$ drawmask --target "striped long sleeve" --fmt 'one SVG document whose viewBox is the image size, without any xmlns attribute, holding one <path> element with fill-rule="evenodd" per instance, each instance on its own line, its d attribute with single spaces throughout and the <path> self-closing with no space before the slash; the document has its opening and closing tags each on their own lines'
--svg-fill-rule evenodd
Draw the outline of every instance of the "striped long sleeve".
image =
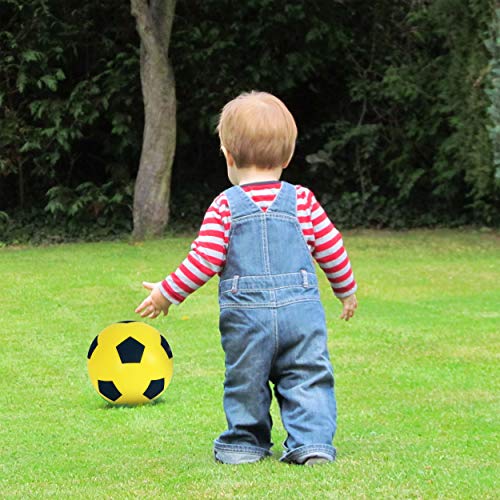
<svg viewBox="0 0 500 500">
<path fill-rule="evenodd" d="M 315 259 L 325 274 L 330 283 L 334 293 L 338 298 L 343 298 L 355 293 L 357 288 L 349 258 L 343 244 L 342 234 L 335 227 L 328 217 L 324 210 L 309 190 L 310 201 L 308 204 L 313 232 L 314 244 L 312 245 L 312 254 Z"/>
<path fill-rule="evenodd" d="M 225 264 L 231 224 L 231 214 L 226 196 L 222 193 L 212 203 L 206 213 L 197 238 L 191 245 L 191 250 L 180 266 L 162 282 L 160 290 L 169 301 L 175 304 L 181 303 L 192 293 L 209 280 L 213 276 L 221 272 Z M 310 190 L 301 186 L 296 186 L 297 194 L 297 216 L 305 240 L 313 256 L 326 275 L 336 296 L 340 298 L 346 297 L 354 293 L 357 287 L 349 259 L 343 245 L 342 236 L 334 226 Z M 242 187 L 249 197 L 264 211 L 272 204 L 281 187 L 280 181 L 247 185 Z"/>
</svg>

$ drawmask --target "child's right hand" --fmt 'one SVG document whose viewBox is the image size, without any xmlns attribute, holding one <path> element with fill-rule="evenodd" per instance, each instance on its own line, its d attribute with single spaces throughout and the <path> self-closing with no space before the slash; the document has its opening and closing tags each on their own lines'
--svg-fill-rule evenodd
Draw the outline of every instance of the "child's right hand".
<svg viewBox="0 0 500 500">
<path fill-rule="evenodd" d="M 340 319 L 344 319 L 347 321 L 352 318 L 358 305 L 357 300 L 355 294 L 353 294 L 347 297 L 338 299 L 343 303 L 343 310 Z"/>
<path fill-rule="evenodd" d="M 159 290 L 159 283 L 142 282 L 145 289 L 152 290 L 150 294 L 134 311 L 142 316 L 140 317 L 147 317 L 153 319 L 157 317 L 162 311 L 164 315 L 167 315 L 171 302 L 168 301 Z"/>
</svg>

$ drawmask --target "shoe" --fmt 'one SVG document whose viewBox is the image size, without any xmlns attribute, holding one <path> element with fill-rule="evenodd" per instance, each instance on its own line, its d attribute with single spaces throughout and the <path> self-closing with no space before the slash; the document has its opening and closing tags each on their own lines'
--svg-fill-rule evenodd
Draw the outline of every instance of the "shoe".
<svg viewBox="0 0 500 500">
<path fill-rule="evenodd" d="M 323 457 L 317 456 L 312 456 L 304 461 L 303 465 L 307 466 L 311 466 L 325 464 L 330 462 L 332 461 L 328 459 Z"/>
</svg>

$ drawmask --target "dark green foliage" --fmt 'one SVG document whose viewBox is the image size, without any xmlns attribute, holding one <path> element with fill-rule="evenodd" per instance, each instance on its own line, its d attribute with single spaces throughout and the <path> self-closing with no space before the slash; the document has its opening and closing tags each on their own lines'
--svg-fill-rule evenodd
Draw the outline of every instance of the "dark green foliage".
<svg viewBox="0 0 500 500">
<path fill-rule="evenodd" d="M 128 7 L 117 4 L 108 6 L 99 2 L 59 2 L 47 0 L 2 0 L 0 4 L 1 18 L 8 21 L 0 33 L 0 43 L 2 47 L 0 101 L 2 105 L 0 119 L 0 196 L 3 208 L 43 207 L 47 202 L 46 191 L 56 185 L 71 189 L 85 181 L 127 183 L 133 179 L 140 147 L 137 139 L 141 132 L 141 117 L 140 84 L 137 79 L 138 65 L 138 52 L 133 23 L 129 18 Z"/>
<path fill-rule="evenodd" d="M 53 220 L 62 222 L 70 233 L 77 234 L 80 228 L 96 225 L 118 233 L 131 231 L 130 217 L 132 206 L 133 184 L 119 186 L 111 181 L 97 187 L 93 182 L 86 182 L 79 185 L 74 189 L 63 186 L 56 186 L 48 190 L 47 195 L 49 201 L 44 210 L 53 215 Z"/>
<path fill-rule="evenodd" d="M 352 24 L 356 40 L 366 39 L 362 45 L 353 44 L 347 49 L 346 60 L 353 63 L 343 69 L 349 92 L 347 99 L 349 104 L 340 117 L 318 130 L 318 137 L 330 136 L 317 154 L 306 157 L 316 173 L 322 176 L 322 185 L 328 182 L 331 187 L 328 197 L 323 198 L 336 220 L 352 225 L 362 224 L 400 226 L 477 223 L 494 224 L 496 194 L 494 190 L 491 145 L 487 137 L 486 99 L 481 78 L 489 64 L 483 46 L 484 34 L 491 16 L 490 4 L 486 1 L 437 0 L 429 2 L 397 3 L 388 11 L 383 2 L 376 2 L 364 10 L 365 26 Z"/>
<path fill-rule="evenodd" d="M 500 150 L 499 18 L 492 0 L 346 1 L 323 0 L 316 2 L 254 0 L 237 3 L 226 0 L 178 2 L 170 50 L 176 74 L 178 103 L 178 142 L 174 170 L 171 216 L 173 225 L 198 225 L 204 209 L 228 182 L 214 129 L 222 105 L 243 90 L 258 89 L 272 91 L 284 100 L 296 117 L 300 133 L 295 156 L 284 178 L 311 186 L 338 226 L 398 227 L 475 224 L 497 225 L 499 220 Z M 116 203 L 117 196 L 127 200 L 138 166 L 143 124 L 139 75 L 138 40 L 128 2 L 58 2 L 54 0 L 0 0 L 0 105 L 0 210 L 9 215 L 0 218 L 1 229 L 17 227 L 36 213 L 40 225 L 56 223 L 89 231 L 93 222 L 99 235 L 130 230 L 129 201 Z M 106 207 L 94 218 L 91 209 L 103 195 Z M 16 239 L 6 234 L 0 241 Z"/>
</svg>

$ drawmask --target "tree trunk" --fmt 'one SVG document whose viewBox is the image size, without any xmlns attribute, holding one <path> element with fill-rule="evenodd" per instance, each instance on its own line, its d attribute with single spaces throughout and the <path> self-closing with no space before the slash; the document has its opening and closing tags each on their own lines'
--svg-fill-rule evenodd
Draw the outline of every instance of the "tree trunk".
<svg viewBox="0 0 500 500">
<path fill-rule="evenodd" d="M 141 41 L 141 80 L 144 105 L 144 130 L 142 150 L 139 168 L 135 184 L 133 212 L 133 239 L 138 240 L 162 235 L 168 222 L 172 165 L 175 151 L 176 135 L 176 108 L 175 81 L 172 67 L 168 57 L 168 50 L 176 0 L 131 0 L 131 11 L 136 20 L 136 25 Z"/>
</svg>

